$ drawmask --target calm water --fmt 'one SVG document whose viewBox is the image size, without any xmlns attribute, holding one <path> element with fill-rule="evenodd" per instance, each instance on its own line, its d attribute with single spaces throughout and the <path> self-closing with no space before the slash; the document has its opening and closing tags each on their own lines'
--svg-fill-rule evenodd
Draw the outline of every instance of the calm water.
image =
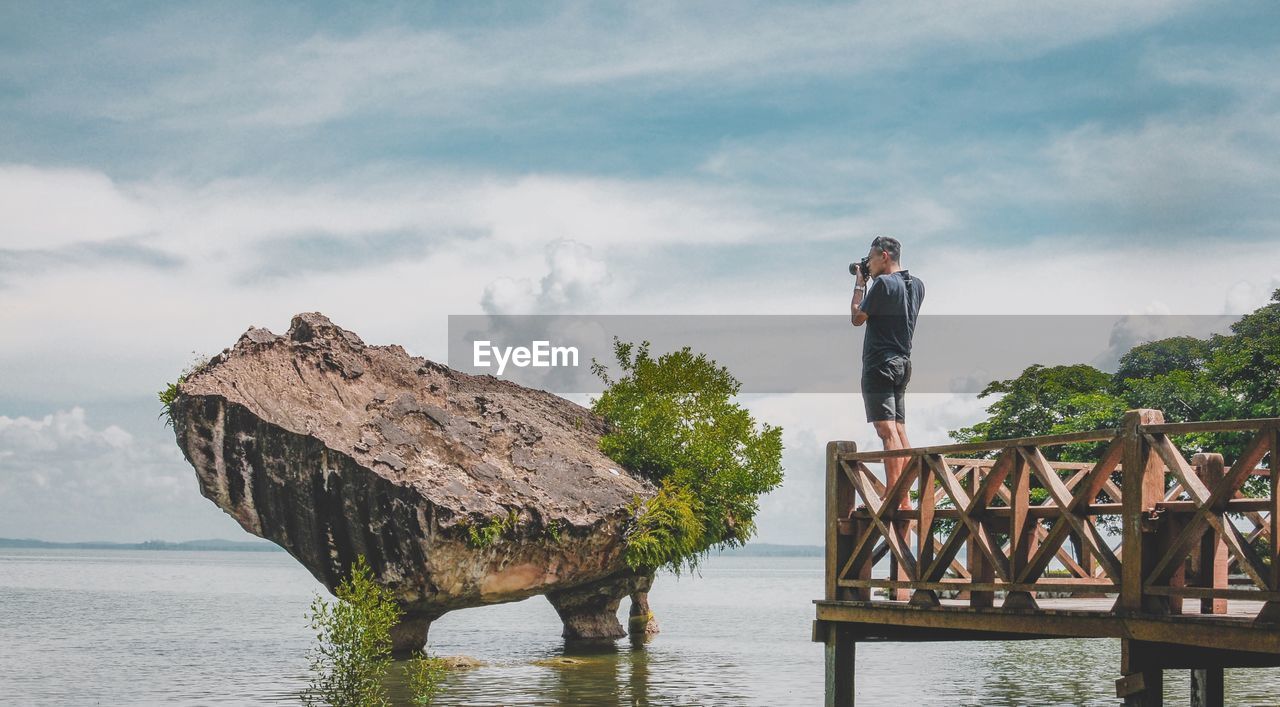
<svg viewBox="0 0 1280 707">
<path fill-rule="evenodd" d="M 229 704 L 298 703 L 297 693 L 306 683 L 306 652 L 312 640 L 304 616 L 319 585 L 285 553 L 0 550 L 0 703 L 20 705 Z M 650 596 L 663 632 L 641 649 L 620 641 L 614 650 L 586 654 L 565 649 L 556 613 L 544 599 L 454 612 L 432 626 L 431 652 L 442 655 L 467 655 L 486 662 L 484 667 L 451 673 L 438 704 L 697 705 L 821 705 L 823 649 L 808 641 L 814 600 L 822 591 L 821 558 L 716 558 L 709 559 L 699 576 L 661 577 Z M 857 655 L 859 704 L 1116 704 L 1112 687 L 1118 667 L 1118 642 L 1105 639 L 996 643 L 862 644 Z M 1228 671 L 1228 701 L 1234 704 L 1280 703 L 1280 670 Z M 1167 697 L 1171 704 L 1187 703 L 1187 674 L 1166 672 Z M 537 662 L 568 657 L 565 665 L 541 665 Z"/>
</svg>

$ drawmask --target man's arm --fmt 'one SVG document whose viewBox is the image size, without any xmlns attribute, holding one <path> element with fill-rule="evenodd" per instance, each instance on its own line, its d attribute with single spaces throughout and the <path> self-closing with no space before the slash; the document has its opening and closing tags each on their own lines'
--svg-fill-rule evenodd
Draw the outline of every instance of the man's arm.
<svg viewBox="0 0 1280 707">
<path fill-rule="evenodd" d="M 867 284 L 859 279 L 851 303 L 851 323 L 855 326 L 860 326 L 864 324 L 869 316 L 863 308 L 866 296 Z"/>
</svg>

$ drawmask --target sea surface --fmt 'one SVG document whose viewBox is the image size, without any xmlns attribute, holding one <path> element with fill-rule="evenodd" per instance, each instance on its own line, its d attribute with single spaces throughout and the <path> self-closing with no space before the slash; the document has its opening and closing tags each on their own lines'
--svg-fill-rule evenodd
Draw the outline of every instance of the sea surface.
<svg viewBox="0 0 1280 707">
<path fill-rule="evenodd" d="M 305 619 L 312 598 L 324 589 L 286 553 L 27 549 L 0 551 L 0 703 L 18 705 L 218 705 L 297 704 L 308 679 L 306 654 L 314 639 Z M 696 575 L 660 576 L 650 596 L 662 632 L 642 647 L 623 639 L 610 649 L 587 652 L 565 646 L 556 614 L 544 598 L 453 612 L 432 625 L 429 651 L 438 655 L 465 655 L 484 662 L 482 667 L 451 672 L 436 705 L 819 705 L 823 698 L 823 647 L 809 641 L 814 599 L 822 595 L 822 558 L 715 556 Z M 1113 684 L 1118 672 L 1119 646 L 1114 640 L 1062 640 L 1054 641 L 859 644 L 855 692 L 860 705 L 926 705 L 1117 704 Z M 1280 669 L 1229 670 L 1226 678 L 1228 704 L 1280 704 Z M 1171 705 L 1189 701 L 1186 671 L 1166 671 L 1166 698 Z M 388 684 L 399 704 L 406 704 L 402 678 Z M 627 600 L 619 609 L 625 623 Z"/>
</svg>

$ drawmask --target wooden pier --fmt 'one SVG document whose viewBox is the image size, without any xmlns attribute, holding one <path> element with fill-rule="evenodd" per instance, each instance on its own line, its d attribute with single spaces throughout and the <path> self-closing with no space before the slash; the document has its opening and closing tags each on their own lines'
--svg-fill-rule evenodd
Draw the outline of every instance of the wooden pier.
<svg viewBox="0 0 1280 707">
<path fill-rule="evenodd" d="M 817 602 L 813 639 L 826 644 L 826 704 L 854 704 L 854 651 L 860 641 L 1016 640 L 1083 637 L 1117 637 L 1123 642 L 1115 694 L 1127 705 L 1162 705 L 1164 669 L 1191 670 L 1191 705 L 1223 704 L 1223 667 L 1280 666 L 1280 569 L 1275 542 L 1279 529 L 1276 459 L 1280 454 L 1280 418 L 1166 424 L 1160 410 L 1129 410 L 1118 429 L 886 451 L 858 451 L 852 441 L 827 443 L 826 596 Z M 1199 453 L 1186 460 L 1171 438 L 1186 433 L 1238 432 L 1249 436 L 1242 453 L 1227 467 L 1221 454 Z M 1093 464 L 1048 461 L 1042 450 L 1059 445 L 1101 442 L 1102 452 Z M 906 459 L 896 482 L 888 489 L 866 464 Z M 1266 477 L 1263 497 L 1246 497 L 1241 488 L 1250 477 Z M 1033 485 L 1048 493 L 1043 502 L 1032 502 Z M 968 458 L 994 452 L 994 459 Z"/>
</svg>

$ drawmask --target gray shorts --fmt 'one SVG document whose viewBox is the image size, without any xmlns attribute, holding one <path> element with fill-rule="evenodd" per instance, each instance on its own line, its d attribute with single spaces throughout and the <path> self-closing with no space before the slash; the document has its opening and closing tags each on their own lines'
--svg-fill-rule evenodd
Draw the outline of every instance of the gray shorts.
<svg viewBox="0 0 1280 707">
<path fill-rule="evenodd" d="M 864 368 L 861 380 L 861 388 L 868 422 L 891 420 L 905 422 L 905 396 L 906 388 L 911 376 L 911 362 L 908 356 L 896 356 L 876 365 Z"/>
</svg>

